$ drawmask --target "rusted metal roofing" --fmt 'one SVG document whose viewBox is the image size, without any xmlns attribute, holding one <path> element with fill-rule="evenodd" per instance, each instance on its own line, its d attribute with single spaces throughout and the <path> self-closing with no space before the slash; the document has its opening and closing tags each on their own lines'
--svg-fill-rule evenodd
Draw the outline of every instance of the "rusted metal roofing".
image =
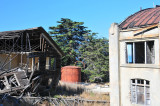
<svg viewBox="0 0 160 106">
<path fill-rule="evenodd" d="M 141 10 L 130 16 L 119 25 L 119 26 L 121 29 L 125 29 L 137 27 L 141 27 L 149 25 L 151 25 L 159 23 L 160 19 L 160 6 L 156 6 L 155 8 L 149 8 L 142 10 Z"/>
</svg>

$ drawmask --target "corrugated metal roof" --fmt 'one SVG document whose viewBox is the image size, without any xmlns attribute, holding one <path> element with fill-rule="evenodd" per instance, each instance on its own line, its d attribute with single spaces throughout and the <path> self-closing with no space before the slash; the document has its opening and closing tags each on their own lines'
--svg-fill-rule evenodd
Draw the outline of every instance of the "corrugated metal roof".
<svg viewBox="0 0 160 106">
<path fill-rule="evenodd" d="M 123 29 L 138 27 L 147 26 L 147 25 L 151 25 L 159 23 L 160 19 L 160 7 L 158 6 L 154 7 L 156 8 L 150 8 L 142 10 L 141 10 L 130 16 L 119 25 L 120 28 Z"/>
</svg>

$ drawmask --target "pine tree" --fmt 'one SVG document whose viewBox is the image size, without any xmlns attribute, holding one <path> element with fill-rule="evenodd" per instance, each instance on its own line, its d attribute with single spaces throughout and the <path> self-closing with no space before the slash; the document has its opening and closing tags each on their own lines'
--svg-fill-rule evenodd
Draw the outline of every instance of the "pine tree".
<svg viewBox="0 0 160 106">
<path fill-rule="evenodd" d="M 85 34 L 90 32 L 91 31 L 86 29 L 88 28 L 82 25 L 84 24 L 83 22 L 79 22 L 73 21 L 69 19 L 65 18 L 61 18 L 61 20 L 56 23 L 60 23 L 56 26 L 49 27 L 50 31 L 49 33 L 50 33 L 52 37 L 61 48 L 64 51 L 65 55 L 62 59 L 62 66 L 71 65 L 75 63 L 78 57 L 79 52 L 78 50 L 80 46 L 84 40 L 84 36 Z"/>
<path fill-rule="evenodd" d="M 92 33 L 94 34 L 91 34 L 87 36 L 86 35 L 86 40 L 84 41 L 82 46 L 81 47 L 80 51 L 83 59 L 83 62 L 84 60 L 86 64 L 86 68 L 82 71 L 87 74 L 88 78 L 89 81 L 90 79 L 90 82 L 93 82 L 97 80 L 104 81 L 108 81 L 109 79 L 109 75 L 108 71 L 109 65 L 109 59 L 108 44 L 108 40 L 104 38 L 97 38 L 95 37 L 96 33 Z"/>
</svg>

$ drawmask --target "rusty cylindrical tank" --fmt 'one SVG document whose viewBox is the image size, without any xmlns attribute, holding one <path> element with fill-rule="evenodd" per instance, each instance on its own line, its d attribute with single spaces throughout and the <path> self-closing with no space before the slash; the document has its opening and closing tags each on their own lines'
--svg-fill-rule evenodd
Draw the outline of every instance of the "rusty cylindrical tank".
<svg viewBox="0 0 160 106">
<path fill-rule="evenodd" d="M 81 82 L 81 68 L 76 66 L 64 66 L 66 67 L 62 67 L 61 70 L 61 81 L 66 82 L 70 82 L 74 83 L 77 82 Z"/>
</svg>

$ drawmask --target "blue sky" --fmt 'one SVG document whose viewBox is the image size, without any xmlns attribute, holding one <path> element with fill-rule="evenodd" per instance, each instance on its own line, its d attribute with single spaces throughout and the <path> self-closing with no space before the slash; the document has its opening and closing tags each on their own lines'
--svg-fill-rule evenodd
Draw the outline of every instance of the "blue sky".
<svg viewBox="0 0 160 106">
<path fill-rule="evenodd" d="M 158 0 L 0 0 L 0 31 L 3 31 L 16 30 L 29 28 L 41 26 L 45 28 L 46 31 L 49 31 L 48 27 L 51 26 L 56 26 L 58 21 L 62 18 L 69 18 L 74 21 L 84 22 L 84 26 L 87 26 L 91 31 L 99 33 L 97 37 L 104 37 L 108 38 L 108 32 L 110 25 L 110 24 L 114 22 L 119 23 L 129 16 L 130 15 L 140 10 L 140 6 L 143 9 L 148 8 L 152 8 L 154 3 L 154 5 L 160 5 L 160 1 Z"/>
</svg>

